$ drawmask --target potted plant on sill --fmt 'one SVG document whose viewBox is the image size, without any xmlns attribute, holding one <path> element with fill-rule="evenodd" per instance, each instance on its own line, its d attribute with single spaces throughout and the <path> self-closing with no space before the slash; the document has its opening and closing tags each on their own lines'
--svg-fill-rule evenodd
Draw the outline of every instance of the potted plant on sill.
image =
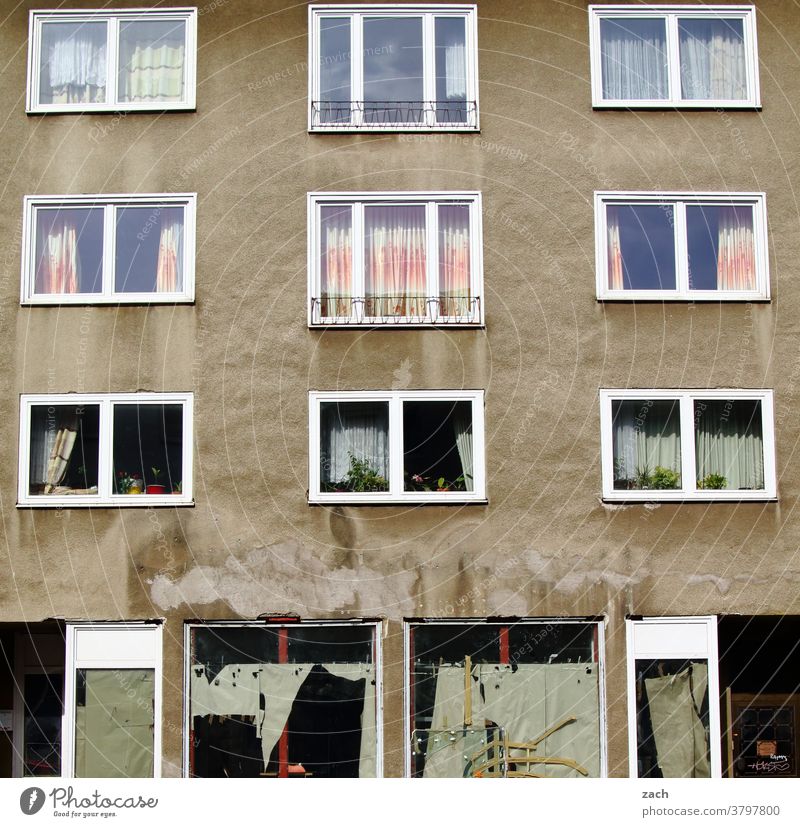
<svg viewBox="0 0 800 827">
<path fill-rule="evenodd" d="M 147 485 L 145 493 L 149 495 L 162 495 L 166 494 L 166 486 L 158 482 L 163 472 L 159 469 L 155 467 L 151 467 L 151 469 L 155 483 Z"/>
</svg>

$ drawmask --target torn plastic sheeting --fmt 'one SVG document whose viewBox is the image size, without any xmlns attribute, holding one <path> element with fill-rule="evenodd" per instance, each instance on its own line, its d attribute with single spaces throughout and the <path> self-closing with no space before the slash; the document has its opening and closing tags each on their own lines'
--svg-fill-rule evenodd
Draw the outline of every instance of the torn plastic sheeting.
<svg viewBox="0 0 800 827">
<path fill-rule="evenodd" d="M 219 715 L 223 716 L 240 715 L 252 716 L 255 721 L 260 712 L 259 697 L 259 673 L 262 668 L 262 664 L 233 664 L 225 667 L 214 677 L 209 680 L 204 666 L 196 665 L 191 666 L 191 683 L 190 692 L 192 716 Z"/>
<path fill-rule="evenodd" d="M 90 669 L 85 672 L 85 704 L 76 708 L 75 777 L 121 777 L 144 778 L 153 777 L 154 761 L 154 670 L 110 670 Z"/>
<path fill-rule="evenodd" d="M 534 754 L 541 757 L 568 758 L 586 768 L 591 776 L 600 776 L 599 686 L 597 663 L 567 664 L 482 664 L 474 667 L 471 693 L 473 726 L 466 729 L 467 734 L 482 729 L 488 720 L 503 728 L 510 742 L 532 741 L 569 715 L 578 719 L 559 729 L 538 745 Z M 465 703 L 464 667 L 442 666 L 438 671 L 431 729 L 453 729 L 454 739 L 447 744 L 432 743 L 429 738 L 424 777 L 462 777 L 465 764 L 466 745 L 463 741 Z M 554 764 L 541 764 L 533 770 L 549 777 L 579 777 L 575 770 Z M 513 762 L 514 753 L 508 759 Z"/>
<path fill-rule="evenodd" d="M 710 767 L 708 757 L 708 744 L 705 728 L 695 709 L 701 708 L 708 684 L 708 671 L 706 663 L 693 663 L 691 667 L 675 675 L 644 679 L 658 763 L 665 778 L 697 777 L 710 778 Z M 690 692 L 690 672 L 692 688 Z"/>
</svg>

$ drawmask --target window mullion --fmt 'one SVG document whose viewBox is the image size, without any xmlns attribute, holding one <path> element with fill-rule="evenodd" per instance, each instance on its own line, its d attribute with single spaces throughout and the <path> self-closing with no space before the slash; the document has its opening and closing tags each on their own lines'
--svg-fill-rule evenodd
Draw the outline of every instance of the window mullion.
<svg viewBox="0 0 800 827">
<path fill-rule="evenodd" d="M 678 27 L 678 16 L 674 14 L 667 15 L 667 43 L 668 65 L 669 91 L 669 100 L 673 102 L 678 102 L 682 100 L 681 87 L 680 62 Z"/>
<path fill-rule="evenodd" d="M 404 470 L 403 443 L 403 405 L 402 398 L 398 395 L 393 395 L 389 401 L 389 436 L 390 492 L 391 496 L 398 497 L 402 495 L 404 490 L 403 477 Z"/>
<path fill-rule="evenodd" d="M 674 205 L 674 238 L 676 269 L 676 285 L 679 295 L 690 298 L 688 245 L 686 209 L 688 205 L 683 201 L 676 201 Z"/>
<path fill-rule="evenodd" d="M 104 399 L 99 401 L 100 423 L 98 462 L 98 495 L 101 500 L 106 500 L 110 498 L 113 490 L 112 478 L 113 474 L 113 402 L 109 399 Z"/>
<path fill-rule="evenodd" d="M 680 397 L 681 458 L 681 478 L 683 491 L 690 494 L 696 492 L 695 443 L 693 398 L 686 393 Z"/>
<path fill-rule="evenodd" d="M 363 125 L 364 103 L 364 78 L 363 63 L 364 59 L 363 40 L 363 27 L 364 15 L 357 13 L 352 15 L 351 20 L 351 120 L 353 126 L 359 127 Z"/>
<path fill-rule="evenodd" d="M 423 14 L 423 92 L 425 100 L 424 109 L 425 113 L 424 121 L 427 126 L 432 127 L 436 125 L 436 90 L 435 67 L 435 15 L 431 13 Z"/>
<path fill-rule="evenodd" d="M 351 208 L 352 212 L 353 240 L 351 286 L 351 315 L 355 321 L 361 321 L 364 316 L 366 294 L 365 293 L 365 260 L 364 249 L 365 245 L 364 228 L 364 202 L 352 202 Z"/>
<path fill-rule="evenodd" d="M 113 17 L 108 20 L 107 43 L 107 103 L 112 104 L 118 104 L 118 73 L 119 75 L 118 62 L 119 24 L 119 18 Z"/>
<path fill-rule="evenodd" d="M 116 241 L 116 213 L 117 205 L 107 203 L 104 207 L 104 231 L 102 265 L 102 277 L 101 292 L 104 297 L 111 298 L 114 292 L 115 284 L 115 274 L 114 270 Z"/>
<path fill-rule="evenodd" d="M 438 319 L 440 315 L 438 283 L 439 285 L 439 276 L 438 269 L 439 263 L 438 206 L 437 202 L 428 202 L 426 206 L 426 289 L 427 293 L 426 300 L 426 313 L 431 321 Z"/>
</svg>

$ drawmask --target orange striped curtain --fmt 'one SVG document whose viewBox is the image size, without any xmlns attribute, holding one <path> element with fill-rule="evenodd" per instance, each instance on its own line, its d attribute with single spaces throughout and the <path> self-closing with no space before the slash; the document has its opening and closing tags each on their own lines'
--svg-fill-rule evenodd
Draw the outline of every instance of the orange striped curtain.
<svg viewBox="0 0 800 827">
<path fill-rule="evenodd" d="M 470 207 L 465 204 L 442 204 L 438 206 L 439 228 L 439 312 L 441 316 L 452 316 L 463 317 L 471 312 Z"/>
<path fill-rule="evenodd" d="M 182 245 L 183 214 L 182 209 L 166 208 L 161 211 L 161 228 L 157 263 L 156 282 L 156 291 L 160 293 L 170 293 L 177 292 L 183 289 L 183 264 Z"/>
<path fill-rule="evenodd" d="M 753 226 L 753 214 L 751 206 L 739 207 L 719 207 L 717 271 L 717 290 L 756 290 L 755 256 L 755 248 Z"/>
<path fill-rule="evenodd" d="M 320 261 L 321 302 L 320 313 L 323 317 L 345 316 L 350 317 L 352 313 L 352 205 L 321 206 Z"/>
<path fill-rule="evenodd" d="M 427 273 L 425 205 L 390 205 L 386 206 L 366 206 L 365 211 L 365 278 L 366 294 L 365 315 L 376 317 L 394 316 L 413 317 L 424 317 L 426 312 Z"/>
<path fill-rule="evenodd" d="M 40 252 L 36 278 L 36 292 L 44 294 L 73 294 L 78 292 L 80 277 L 80 265 L 78 251 L 78 230 L 73 218 L 65 216 L 56 216 L 48 227 L 43 227 L 41 221 L 38 230 L 45 235 L 40 242 Z"/>
<path fill-rule="evenodd" d="M 619 208 L 610 204 L 607 208 L 607 245 L 608 267 L 608 290 L 624 290 L 623 267 L 623 259 L 621 247 L 619 216 Z"/>
</svg>

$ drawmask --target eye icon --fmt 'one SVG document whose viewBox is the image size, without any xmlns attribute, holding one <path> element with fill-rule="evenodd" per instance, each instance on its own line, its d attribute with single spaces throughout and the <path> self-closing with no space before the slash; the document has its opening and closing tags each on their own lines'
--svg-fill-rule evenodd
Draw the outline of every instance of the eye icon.
<svg viewBox="0 0 800 827">
<path fill-rule="evenodd" d="M 38 813 L 41 809 L 45 800 L 45 793 L 41 788 L 35 787 L 31 787 L 24 790 L 20 797 L 20 807 L 23 813 L 30 815 Z"/>
</svg>

